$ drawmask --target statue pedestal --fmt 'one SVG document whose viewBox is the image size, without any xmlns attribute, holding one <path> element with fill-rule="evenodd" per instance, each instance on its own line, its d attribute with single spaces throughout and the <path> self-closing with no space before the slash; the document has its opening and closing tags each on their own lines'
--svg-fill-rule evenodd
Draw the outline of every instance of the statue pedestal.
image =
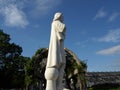
<svg viewBox="0 0 120 90">
<path fill-rule="evenodd" d="M 56 90 L 56 80 L 47 80 L 47 85 L 46 90 Z"/>
<path fill-rule="evenodd" d="M 58 77 L 58 70 L 55 68 L 46 68 L 45 75 L 46 81 L 47 79 L 46 90 L 56 90 L 56 81 Z"/>
</svg>

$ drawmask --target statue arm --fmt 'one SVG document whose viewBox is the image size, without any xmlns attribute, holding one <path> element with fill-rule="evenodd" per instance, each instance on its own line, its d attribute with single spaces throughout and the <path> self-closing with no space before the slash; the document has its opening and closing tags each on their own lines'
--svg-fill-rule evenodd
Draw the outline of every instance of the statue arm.
<svg viewBox="0 0 120 90">
<path fill-rule="evenodd" d="M 59 40 L 63 40 L 65 37 L 65 24 L 64 24 L 59 21 L 53 21 L 52 25 L 52 29 L 54 29 L 56 33 Z"/>
<path fill-rule="evenodd" d="M 53 24 L 53 26 L 56 32 L 57 36 L 59 40 L 63 40 L 65 37 L 65 24 L 62 23 L 58 21 L 55 21 Z"/>
</svg>

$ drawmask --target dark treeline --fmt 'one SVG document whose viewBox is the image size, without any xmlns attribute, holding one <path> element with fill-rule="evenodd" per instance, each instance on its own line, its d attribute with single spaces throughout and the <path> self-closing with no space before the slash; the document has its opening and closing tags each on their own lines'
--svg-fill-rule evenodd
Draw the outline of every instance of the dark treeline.
<svg viewBox="0 0 120 90">
<path fill-rule="evenodd" d="M 26 86 L 27 82 L 25 80 L 27 76 L 26 75 L 25 71 L 25 67 L 28 61 L 30 61 L 30 58 L 22 56 L 21 54 L 22 52 L 22 47 L 19 47 L 21 46 L 14 44 L 16 43 L 10 43 L 10 35 L 7 34 L 2 31 L 4 30 L 0 30 L 0 88 L 24 88 Z"/>
</svg>

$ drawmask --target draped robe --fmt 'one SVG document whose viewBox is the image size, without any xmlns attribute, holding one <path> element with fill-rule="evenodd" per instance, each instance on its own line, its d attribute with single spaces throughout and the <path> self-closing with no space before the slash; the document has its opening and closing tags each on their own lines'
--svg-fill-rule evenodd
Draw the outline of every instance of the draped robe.
<svg viewBox="0 0 120 90">
<path fill-rule="evenodd" d="M 58 20 L 56 20 L 52 22 L 51 29 L 51 34 L 49 48 L 47 62 L 47 66 L 45 67 L 49 68 L 53 67 L 58 68 L 63 64 L 67 63 L 66 62 L 65 57 L 64 45 L 65 33 L 66 27 L 65 29 L 65 24 L 64 24 L 60 21 Z"/>
</svg>

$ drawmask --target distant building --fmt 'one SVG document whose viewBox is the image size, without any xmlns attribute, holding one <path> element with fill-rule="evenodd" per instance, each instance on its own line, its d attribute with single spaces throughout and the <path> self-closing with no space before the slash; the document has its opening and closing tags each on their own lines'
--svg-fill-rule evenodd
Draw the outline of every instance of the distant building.
<svg viewBox="0 0 120 90">
<path fill-rule="evenodd" d="M 119 84 L 120 86 L 120 71 L 118 72 L 87 72 L 86 76 L 87 82 L 87 87 L 89 87 L 100 84 Z"/>
</svg>

